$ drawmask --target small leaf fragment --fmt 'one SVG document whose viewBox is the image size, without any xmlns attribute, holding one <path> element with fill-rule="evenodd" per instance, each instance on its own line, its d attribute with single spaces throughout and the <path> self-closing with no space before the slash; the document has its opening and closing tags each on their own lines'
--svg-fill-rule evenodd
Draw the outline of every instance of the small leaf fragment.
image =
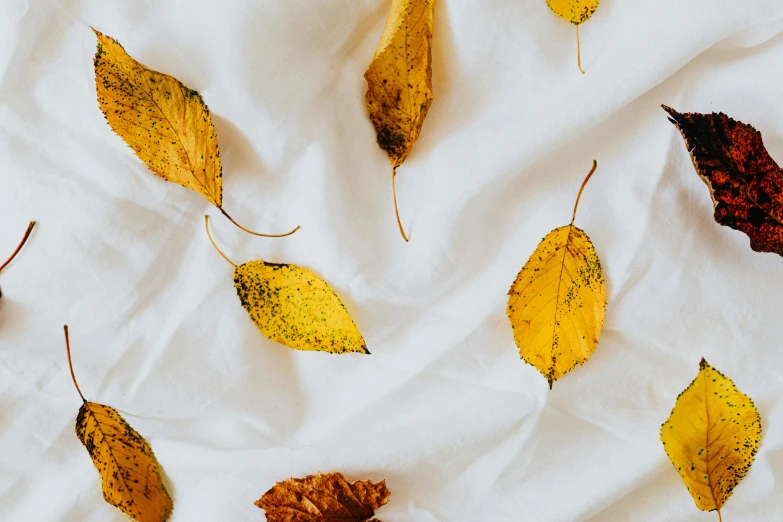
<svg viewBox="0 0 783 522">
<path fill-rule="evenodd" d="M 432 36 L 434 0 L 392 0 L 392 5 L 385 29 L 373 59 L 364 75 L 368 85 L 366 96 L 367 110 L 377 133 L 378 144 L 388 155 L 393 167 L 399 167 L 409 154 L 420 133 L 425 118 L 433 100 L 432 81 Z"/>
<path fill-rule="evenodd" d="M 576 31 L 578 66 L 581 73 L 585 74 L 581 64 L 581 46 L 579 34 L 579 26 L 590 18 L 599 5 L 599 0 L 547 0 L 547 4 L 554 13 L 565 20 L 570 22 L 575 25 Z"/>
<path fill-rule="evenodd" d="M 570 22 L 575 25 L 579 25 L 585 22 L 590 18 L 597 8 L 599 4 L 599 0 L 547 0 L 547 4 L 554 13 L 565 20 Z"/>
<path fill-rule="evenodd" d="M 661 427 L 660 436 L 666 452 L 700 510 L 705 511 L 720 510 L 751 466 L 760 443 L 762 430 L 760 416 L 752 400 L 737 389 L 733 382 L 702 359 L 697 377 L 679 396 L 669 418 Z"/>
<path fill-rule="evenodd" d="M 757 252 L 771 252 L 783 256 L 783 171 L 770 156 L 763 143 L 762 134 L 750 125 L 737 121 L 722 113 L 703 114 L 697 113 L 680 113 L 666 106 L 662 106 L 670 116 L 670 120 L 681 132 L 697 173 L 708 186 L 714 205 L 714 218 L 717 223 L 745 233 L 750 239 L 750 247 Z"/>
<path fill-rule="evenodd" d="M 367 522 L 375 515 L 375 511 L 387 503 L 391 493 L 386 487 L 385 480 L 375 484 L 368 480 L 349 483 L 341 473 L 319 474 L 300 479 L 292 478 L 279 482 L 263 495 L 255 504 L 266 511 L 267 522 Z"/>
<path fill-rule="evenodd" d="M 163 522 L 169 519 L 173 508 L 173 503 L 163 483 L 159 465 L 149 445 L 125 420 L 113 407 L 85 401 L 79 411 L 76 422 L 76 434 L 87 450 L 101 478 L 104 498 L 109 503 L 115 506 L 136 522 Z"/>
<path fill-rule="evenodd" d="M 291 264 L 275 264 L 262 261 L 252 261 L 236 267 L 234 281 L 239 299 L 251 318 L 265 336 L 293 349 L 309 351 L 323 351 L 333 353 L 355 352 L 369 354 L 364 340 L 342 302 L 328 283 L 308 269 Z"/>
<path fill-rule="evenodd" d="M 574 226 L 572 220 L 571 224 L 554 229 L 541 242 L 517 276 L 508 293 L 507 313 L 514 333 L 514 339 L 523 360 L 537 368 L 547 380 L 551 388 L 554 381 L 589 359 L 596 348 L 604 322 L 607 299 L 601 264 L 591 241 L 584 231 Z M 574 208 L 574 218 L 582 190 L 596 168 L 596 163 L 584 181 Z"/>
<path fill-rule="evenodd" d="M 199 193 L 219 209 L 222 204 L 222 170 L 218 143 L 210 112 L 199 93 L 187 87 L 175 78 L 149 69 L 129 56 L 119 42 L 95 30 L 99 45 L 94 59 L 95 78 L 99 105 L 110 126 L 155 174 Z"/>
</svg>

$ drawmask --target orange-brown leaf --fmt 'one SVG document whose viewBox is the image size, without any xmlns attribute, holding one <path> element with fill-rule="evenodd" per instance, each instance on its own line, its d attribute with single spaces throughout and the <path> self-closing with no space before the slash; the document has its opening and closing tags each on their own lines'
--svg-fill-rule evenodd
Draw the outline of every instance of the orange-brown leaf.
<svg viewBox="0 0 783 522">
<path fill-rule="evenodd" d="M 278 483 L 254 503 L 266 511 L 267 522 L 366 522 L 371 520 L 377 509 L 387 503 L 390 495 L 384 481 L 374 484 L 369 480 L 349 483 L 341 473 L 319 474 L 300 479 L 292 478 Z"/>
</svg>

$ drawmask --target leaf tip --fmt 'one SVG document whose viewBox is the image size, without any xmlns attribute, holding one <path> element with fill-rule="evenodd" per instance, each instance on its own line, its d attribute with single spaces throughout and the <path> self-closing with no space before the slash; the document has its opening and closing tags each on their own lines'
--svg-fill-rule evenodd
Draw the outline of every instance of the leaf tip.
<svg viewBox="0 0 783 522">
<path fill-rule="evenodd" d="M 710 366 L 705 359 L 705 358 L 702 357 L 700 361 L 700 369 L 704 369 L 710 367 Z"/>
<path fill-rule="evenodd" d="M 678 124 L 678 118 L 682 116 L 681 113 L 678 112 L 672 108 L 662 103 L 661 107 L 670 115 L 669 120 L 674 124 Z"/>
</svg>

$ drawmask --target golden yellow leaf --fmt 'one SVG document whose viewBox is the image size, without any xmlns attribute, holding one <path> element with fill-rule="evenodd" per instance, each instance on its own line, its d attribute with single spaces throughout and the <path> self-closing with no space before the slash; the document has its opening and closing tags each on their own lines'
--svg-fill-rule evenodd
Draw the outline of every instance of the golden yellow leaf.
<svg viewBox="0 0 783 522">
<path fill-rule="evenodd" d="M 408 156 L 421 131 L 422 125 L 433 100 L 432 79 L 432 39 L 434 0 L 392 0 L 391 10 L 379 45 L 365 75 L 368 85 L 366 96 L 367 111 L 376 130 L 378 146 L 386 152 L 393 166 L 392 184 L 393 190 L 396 170 Z M 398 225 L 403 236 L 407 240 L 397 212 Z M 396 212 L 396 193 L 394 199 Z"/>
<path fill-rule="evenodd" d="M 120 509 L 127 517 L 138 522 L 162 522 L 168 520 L 173 508 L 173 503 L 163 483 L 159 465 L 149 445 L 126 421 L 115 409 L 108 406 L 86 401 L 79 388 L 74 375 L 71 360 L 67 326 L 64 326 L 69 365 L 74 384 L 83 402 L 77 417 L 75 430 L 77 436 L 87 450 L 101 478 L 104 499 L 112 505 Z"/>
<path fill-rule="evenodd" d="M 717 510 L 720 518 L 720 510 L 751 466 L 760 443 L 762 428 L 759 414 L 752 400 L 737 389 L 733 382 L 702 359 L 698 375 L 685 391 L 680 394 L 669 418 L 661 427 L 661 440 L 667 453 L 700 510 L 705 511 Z"/>
<path fill-rule="evenodd" d="M 258 260 L 238 265 L 223 254 L 214 242 L 209 231 L 208 217 L 206 220 L 206 230 L 210 240 L 220 255 L 235 267 L 234 282 L 240 302 L 262 333 L 270 339 L 297 350 L 342 353 L 354 352 L 369 354 L 364 340 L 342 302 L 328 283 L 308 269 L 291 264 L 275 264 Z"/>
<path fill-rule="evenodd" d="M 266 511 L 267 522 L 366 522 L 374 516 L 376 510 L 387 503 L 391 492 L 386 488 L 385 481 L 374 484 L 368 480 L 349 483 L 341 473 L 319 474 L 300 479 L 291 478 L 278 483 L 261 497 L 255 504 Z"/>
<path fill-rule="evenodd" d="M 595 350 L 604 321 L 606 305 L 606 293 L 600 261 L 588 236 L 573 224 L 581 193 L 597 166 L 596 162 L 584 181 L 577 197 L 571 224 L 555 229 L 545 237 L 519 273 L 508 293 L 507 311 L 521 358 L 538 369 L 552 386 L 553 382 L 579 364 L 583 364 Z"/>
<path fill-rule="evenodd" d="M 294 233 L 299 227 L 285 234 L 262 234 L 248 229 L 236 222 L 222 207 L 222 166 L 217 137 L 210 112 L 199 93 L 189 88 L 173 77 L 150 69 L 129 56 L 119 42 L 93 29 L 99 41 L 94 61 L 95 77 L 98 101 L 102 112 L 111 127 L 156 175 L 197 192 L 218 208 L 231 222 L 248 233 L 266 237 L 283 237 Z"/>
<path fill-rule="evenodd" d="M 210 113 L 199 93 L 187 87 L 175 78 L 149 69 L 132 58 L 117 41 L 95 30 L 98 44 L 94 62 L 96 87 L 100 107 L 110 126 L 134 151 L 139 158 L 158 176 L 198 192 L 216 207 L 222 207 L 222 170 L 217 138 Z"/>
<path fill-rule="evenodd" d="M 555 14 L 572 23 L 576 26 L 576 31 L 578 51 L 578 66 L 580 71 L 584 74 L 581 64 L 581 47 L 579 39 L 579 25 L 587 21 L 592 15 L 599 5 L 599 0 L 547 0 L 547 4 Z"/>
</svg>

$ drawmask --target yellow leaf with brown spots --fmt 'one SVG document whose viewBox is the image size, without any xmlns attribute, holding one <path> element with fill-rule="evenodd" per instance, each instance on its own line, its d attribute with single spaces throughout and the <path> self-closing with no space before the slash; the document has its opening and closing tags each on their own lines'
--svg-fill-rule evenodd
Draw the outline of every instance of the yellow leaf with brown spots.
<svg viewBox="0 0 783 522">
<path fill-rule="evenodd" d="M 580 71 L 584 74 L 581 64 L 581 47 L 579 39 L 579 26 L 590 18 L 599 5 L 599 0 L 547 0 L 547 4 L 554 13 L 565 20 L 570 22 L 576 26 L 577 47 L 578 55 L 578 66 Z"/>
<path fill-rule="evenodd" d="M 554 381 L 591 357 L 596 348 L 604 321 L 606 305 L 606 293 L 601 264 L 589 237 L 573 224 L 581 193 L 597 166 L 594 161 L 593 168 L 585 179 L 577 197 L 572 222 L 567 226 L 556 228 L 545 237 L 519 273 L 508 294 L 507 311 L 521 358 L 538 369 L 547 380 L 551 388 Z"/>
<path fill-rule="evenodd" d="M 406 159 L 419 135 L 425 118 L 434 98 L 432 86 L 432 40 L 434 0 L 392 0 L 391 10 L 379 45 L 365 75 L 368 86 L 366 104 L 370 118 L 376 130 L 378 144 L 387 154 L 393 166 L 392 184 L 397 169 Z M 397 216 L 401 234 L 407 239 Z"/>
<path fill-rule="evenodd" d="M 222 206 L 222 170 L 217 138 L 210 113 L 199 93 L 187 87 L 175 78 L 149 69 L 128 55 L 118 41 L 95 30 L 98 42 L 94 65 L 98 101 L 102 112 L 111 127 L 155 174 L 199 193 L 218 208 Z"/>
<path fill-rule="evenodd" d="M 670 416 L 661 428 L 660 436 L 666 452 L 700 510 L 705 511 L 720 510 L 749 469 L 759 448 L 762 430 L 760 415 L 752 400 L 737 389 L 733 382 L 702 359 L 697 377 L 678 398 Z"/>
<path fill-rule="evenodd" d="M 251 318 L 266 337 L 294 349 L 309 351 L 323 351 L 333 353 L 355 352 L 369 354 L 364 340 L 345 307 L 331 287 L 311 270 L 291 264 L 275 264 L 262 261 L 252 261 L 236 267 L 234 281 L 239 299 Z"/>
<path fill-rule="evenodd" d="M 374 515 L 376 510 L 387 503 L 391 493 L 386 487 L 385 481 L 374 484 L 368 480 L 349 483 L 341 473 L 319 474 L 300 479 L 292 478 L 278 483 L 263 495 L 255 504 L 266 511 L 267 522 L 368 522 Z"/>
<path fill-rule="evenodd" d="M 80 391 L 74 375 L 71 360 L 67 325 L 65 334 L 69 365 L 74 384 L 83 402 L 78 414 L 75 428 L 76 434 L 87 450 L 101 478 L 104 499 L 110 504 L 118 508 L 128 517 L 137 522 L 163 522 L 169 519 L 173 508 L 173 503 L 162 480 L 160 467 L 150 446 L 126 421 L 114 408 L 87 401 Z"/>
</svg>

